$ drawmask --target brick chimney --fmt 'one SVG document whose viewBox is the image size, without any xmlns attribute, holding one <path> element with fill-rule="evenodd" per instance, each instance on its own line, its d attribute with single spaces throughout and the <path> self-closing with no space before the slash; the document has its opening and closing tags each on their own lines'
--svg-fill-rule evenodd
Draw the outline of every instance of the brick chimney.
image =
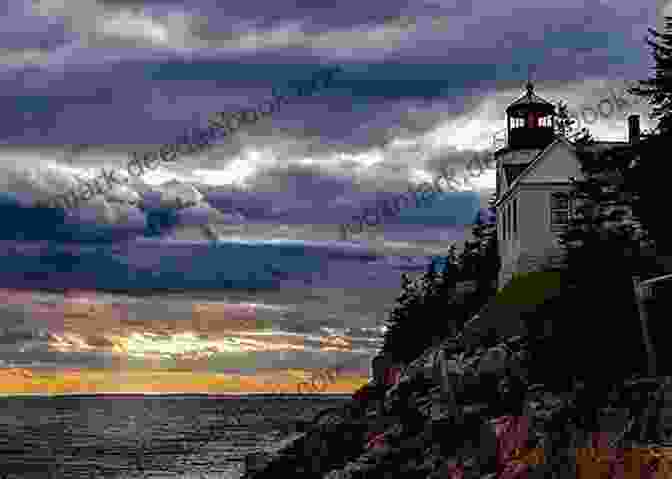
<svg viewBox="0 0 672 479">
<path fill-rule="evenodd" d="M 630 115 L 628 118 L 628 140 L 631 145 L 638 144 L 640 137 L 640 128 L 639 115 Z"/>
</svg>

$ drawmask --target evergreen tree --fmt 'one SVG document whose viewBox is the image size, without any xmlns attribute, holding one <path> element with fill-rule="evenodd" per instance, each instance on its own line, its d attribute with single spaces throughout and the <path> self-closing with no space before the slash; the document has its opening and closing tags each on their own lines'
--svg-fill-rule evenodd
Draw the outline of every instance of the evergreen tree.
<svg viewBox="0 0 672 479">
<path fill-rule="evenodd" d="M 472 228 L 473 240 L 465 242 L 465 246 L 460 258 L 462 265 L 462 275 L 464 279 L 476 281 L 476 290 L 471 298 L 472 308 L 476 311 L 469 311 L 473 314 L 495 293 L 497 285 L 497 278 L 501 263 L 499 256 L 496 223 L 491 221 L 485 221 L 480 214 Z M 495 215 L 494 203 L 497 198 L 493 194 L 489 201 L 488 213 Z"/>
<path fill-rule="evenodd" d="M 474 240 L 466 242 L 464 249 L 459 253 L 455 244 L 451 245 L 445 257 L 432 260 L 426 272 L 414 280 L 410 280 L 406 274 L 402 275 L 402 294 L 396 299 L 397 303 L 386 322 L 387 328 L 384 339 L 383 351 L 391 353 L 395 359 L 405 362 L 411 361 L 423 352 L 426 348 L 447 337 L 455 336 L 462 327 L 483 305 L 496 289 L 496 281 L 499 268 L 497 245 L 496 227 L 494 223 L 486 221 L 479 215 L 473 227 L 472 233 Z M 465 294 L 457 290 L 458 283 L 465 280 L 476 281 L 476 291 Z M 490 202 L 490 214 L 494 213 L 494 197 Z"/>
<path fill-rule="evenodd" d="M 438 287 L 438 295 L 443 298 L 447 298 L 454 295 L 456 286 L 461 273 L 456 245 L 452 243 L 444 260 L 443 267 L 440 276 Z"/>
<path fill-rule="evenodd" d="M 544 343 L 542 354 L 557 356 L 567 344 L 572 343 L 572 355 L 568 357 L 565 372 L 593 384 L 592 393 L 601 397 L 613 383 L 635 373 L 640 373 L 646 362 L 641 332 L 631 276 L 643 267 L 641 260 L 642 226 L 632 212 L 632 195 L 625 189 L 628 165 L 633 158 L 627 149 L 611 149 L 601 152 L 591 147 L 594 141 L 589 137 L 579 146 L 578 155 L 584 179 L 572 179 L 574 212 L 565 231 L 560 234 L 560 241 L 566 251 L 567 268 L 564 274 L 564 291 L 560 298 L 556 298 L 537 312 L 553 318 L 553 343 Z"/>
<path fill-rule="evenodd" d="M 467 319 L 465 312 L 461 293 L 457 292 L 457 287 L 458 283 L 461 279 L 462 273 L 458 258 L 457 248 L 454 243 L 449 249 L 448 253 L 443 259 L 443 267 L 439 275 L 435 286 L 436 295 L 435 305 L 429 307 L 435 311 L 435 316 L 439 319 L 435 324 L 433 341 L 436 342 L 456 335 L 459 329 Z"/>
<path fill-rule="evenodd" d="M 655 274 L 657 266 L 642 253 L 655 246 L 657 254 L 667 252 L 672 234 L 666 220 L 661 214 L 661 193 L 665 188 L 671 168 L 661 155 L 669 145 L 672 132 L 672 28 L 672 17 L 666 17 L 666 30 L 664 34 L 648 29 L 653 38 L 646 41 L 652 50 L 652 56 L 656 63 L 655 76 L 628 90 L 631 94 L 647 98 L 650 104 L 656 105 L 651 115 L 652 119 L 659 118 L 657 127 L 634 145 L 614 148 L 599 153 L 590 148 L 593 142 L 590 136 L 576 143 L 580 148 L 580 161 L 586 181 L 574 182 L 575 199 L 585 207 L 579 208 L 564 240 L 574 258 L 575 270 L 591 257 L 596 261 L 595 253 L 609 251 L 612 256 L 618 254 L 625 257 L 619 263 L 631 273 L 645 275 Z"/>
<path fill-rule="evenodd" d="M 423 307 L 424 305 L 426 310 L 435 301 L 438 294 L 438 283 L 439 277 L 436 271 L 437 263 L 433 258 L 428 267 L 427 271 L 420 277 L 420 284 L 419 286 L 422 292 Z"/>
<path fill-rule="evenodd" d="M 384 338 L 383 352 L 389 352 L 394 359 L 406 363 L 411 361 L 437 341 L 455 333 L 459 323 L 463 322 L 463 315 L 460 308 L 459 302 L 455 300 L 455 286 L 458 280 L 459 268 L 455 261 L 456 253 L 452 246 L 448 255 L 441 261 L 432 260 L 426 272 L 414 280 L 410 279 L 407 274 L 402 274 L 402 291 L 386 323 L 387 328 Z M 444 263 L 441 273 L 437 272 L 439 261 Z"/>
<path fill-rule="evenodd" d="M 665 136 L 671 136 L 672 130 L 672 17 L 665 17 L 665 32 L 661 33 L 649 27 L 649 33 L 654 38 L 647 38 L 646 42 L 651 49 L 651 53 L 655 61 L 655 77 L 639 82 L 638 86 L 632 87 L 628 90 L 631 94 L 647 98 L 649 103 L 655 105 L 650 118 L 659 120 L 655 132 Z"/>
<path fill-rule="evenodd" d="M 568 106 L 566 102 L 561 101 L 556 104 L 556 129 L 560 134 L 564 136 L 568 136 L 572 133 L 575 128 L 576 119 L 569 117 Z"/>
<path fill-rule="evenodd" d="M 644 139 L 633 148 L 635 159 L 629 166 L 626 178 L 626 190 L 632 193 L 632 202 L 634 214 L 640 219 L 650 244 L 655 247 L 656 254 L 672 254 L 672 231 L 663 215 L 662 196 L 661 192 L 667 188 L 667 179 L 672 171 L 672 167 L 664 154 L 669 148 L 672 135 L 672 17 L 666 17 L 664 34 L 649 28 L 652 38 L 648 38 L 646 42 L 651 48 L 651 53 L 655 63 L 655 72 L 652 78 L 638 82 L 638 86 L 630 87 L 629 93 L 646 99 L 654 107 L 649 118 L 658 120 L 658 124 L 653 130 L 643 135 Z"/>
<path fill-rule="evenodd" d="M 382 351 L 390 354 L 395 361 L 407 362 L 417 347 L 418 342 L 417 337 L 418 328 L 417 324 L 412 324 L 412 321 L 417 321 L 416 317 L 421 303 L 421 299 L 420 292 L 416 283 L 410 279 L 405 272 L 402 276 L 402 292 L 396 300 L 397 304 L 390 314 L 390 316 L 386 322 L 386 329 Z"/>
<path fill-rule="evenodd" d="M 647 40 L 656 64 L 654 77 L 628 90 L 632 94 L 647 98 L 655 107 L 651 117 L 660 119 L 656 128 L 635 144 L 601 151 L 591 147 L 593 142 L 589 134 L 575 142 L 584 179 L 572 181 L 575 212 L 561 241 L 567 252 L 566 290 L 560 299 L 547 306 L 548 313 L 558 316 L 554 326 L 554 344 L 573 342 L 572 354 L 566 370 L 583 377 L 591 386 L 590 395 L 601 396 L 614 383 L 629 375 L 644 372 L 646 361 L 641 329 L 632 283 L 632 275 L 650 276 L 660 272 L 651 251 L 653 246 L 658 254 L 668 251 L 672 235 L 665 219 L 661 214 L 661 192 L 665 189 L 670 168 L 660 155 L 669 148 L 672 126 L 672 20 L 668 18 L 664 35 L 650 29 L 655 39 Z M 546 345 L 547 354 L 559 354 L 558 349 Z"/>
<path fill-rule="evenodd" d="M 672 138 L 659 133 L 649 135 L 639 144 L 635 146 L 633 154 L 627 151 L 622 153 L 624 163 L 630 162 L 630 166 L 625 171 L 623 189 L 630 197 L 633 215 L 641 225 L 641 235 L 649 250 L 653 250 L 659 256 L 672 254 L 672 229 L 663 213 L 666 207 L 663 202 L 664 197 L 663 193 L 667 188 L 668 179 L 672 173 L 672 167 L 663 153 L 669 150 Z"/>
<path fill-rule="evenodd" d="M 626 148 L 611 149 L 600 153 L 593 151 L 588 143 L 585 149 L 579 149 L 579 158 L 584 179 L 580 180 L 572 179 L 572 199 L 574 203 L 574 213 L 565 232 L 560 235 L 562 245 L 566 247 L 569 261 L 573 267 L 569 271 L 579 271 L 583 265 L 600 261 L 613 262 L 613 254 L 618 251 L 622 258 L 618 266 L 633 273 L 640 266 L 639 255 L 645 235 L 642 225 L 633 212 L 633 193 L 627 190 L 628 165 L 632 159 L 632 153 Z"/>
<path fill-rule="evenodd" d="M 556 114 L 555 119 L 557 132 L 561 135 L 572 139 L 579 138 L 583 138 L 589 133 L 586 127 L 576 131 L 576 118 L 570 117 L 567 102 L 559 101 L 556 106 Z"/>
</svg>

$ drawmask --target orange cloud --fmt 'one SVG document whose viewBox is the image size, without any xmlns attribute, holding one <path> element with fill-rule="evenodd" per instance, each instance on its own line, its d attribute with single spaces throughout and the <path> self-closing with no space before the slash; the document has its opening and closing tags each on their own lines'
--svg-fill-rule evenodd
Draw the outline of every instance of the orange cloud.
<svg viewBox="0 0 672 479">
<path fill-rule="evenodd" d="M 0 369 L 0 377 L 16 377 L 31 378 L 34 376 L 30 370 L 21 368 L 6 368 L 4 369 Z"/>
<path fill-rule="evenodd" d="M 324 337 L 320 338 L 320 348 L 324 351 L 352 351 L 352 342 L 351 338 L 344 336 L 331 335 L 331 336 Z"/>
</svg>

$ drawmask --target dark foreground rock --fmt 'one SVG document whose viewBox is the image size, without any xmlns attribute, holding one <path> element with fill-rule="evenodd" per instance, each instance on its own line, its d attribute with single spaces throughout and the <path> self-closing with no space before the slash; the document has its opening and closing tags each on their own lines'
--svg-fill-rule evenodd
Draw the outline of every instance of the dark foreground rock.
<svg viewBox="0 0 672 479">
<path fill-rule="evenodd" d="M 533 384 L 528 365 L 529 358 L 525 338 L 516 337 L 489 347 L 470 346 L 453 339 L 427 352 L 407 367 L 398 383 L 386 391 L 382 403 L 374 396 L 360 409 L 357 404 L 324 414 L 304 435 L 260 465 L 257 472 L 250 471 L 247 477 L 256 479 L 296 477 L 334 479 L 357 478 L 451 479 L 455 478 L 508 479 L 614 477 L 618 468 L 642 473 L 623 477 L 652 478 L 672 477 L 663 472 L 666 462 L 672 464 L 672 449 L 661 448 L 672 430 L 672 410 L 665 401 L 672 401 L 672 391 L 662 378 L 633 379 L 614 386 L 608 394 L 598 395 L 595 389 L 577 382 L 564 389 L 552 384 Z M 647 467 L 657 473 L 641 472 Z"/>
</svg>

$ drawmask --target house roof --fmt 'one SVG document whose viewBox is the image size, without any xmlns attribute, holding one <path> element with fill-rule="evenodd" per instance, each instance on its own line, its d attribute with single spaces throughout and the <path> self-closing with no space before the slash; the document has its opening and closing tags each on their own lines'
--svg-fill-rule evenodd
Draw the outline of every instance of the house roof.
<svg viewBox="0 0 672 479">
<path fill-rule="evenodd" d="M 631 143 L 624 141 L 596 141 L 594 144 L 588 145 L 582 148 L 588 151 L 596 152 L 600 153 L 611 148 L 623 146 L 629 146 Z"/>
<path fill-rule="evenodd" d="M 532 163 L 526 163 L 522 164 L 504 165 L 503 167 L 507 182 L 509 185 Z"/>
<path fill-rule="evenodd" d="M 548 145 L 545 149 L 538 153 L 534 160 L 530 163 L 518 174 L 513 182 L 509 184 L 509 187 L 495 203 L 496 208 L 502 203 L 504 199 L 508 197 L 524 176 L 527 176 L 531 172 L 550 149 L 560 142 L 564 143 L 569 146 L 573 150 L 575 150 L 575 146 L 570 143 L 567 139 L 562 136 L 557 136 L 555 140 Z"/>
<path fill-rule="evenodd" d="M 561 142 L 567 145 L 574 152 L 578 148 L 563 136 L 559 134 L 556 139 L 537 155 L 532 162 L 526 164 L 520 173 L 513 170 L 515 177 L 514 181 L 509 180 L 509 174 L 506 170 L 507 167 L 520 166 L 524 165 L 504 165 L 505 173 L 509 186 L 500 199 L 499 198 L 494 206 L 498 206 L 517 186 L 538 164 L 546 154 L 549 151 L 557 144 Z M 630 145 L 628 142 L 620 141 L 597 141 L 594 143 L 581 148 L 598 153 L 617 147 Z"/>
</svg>

